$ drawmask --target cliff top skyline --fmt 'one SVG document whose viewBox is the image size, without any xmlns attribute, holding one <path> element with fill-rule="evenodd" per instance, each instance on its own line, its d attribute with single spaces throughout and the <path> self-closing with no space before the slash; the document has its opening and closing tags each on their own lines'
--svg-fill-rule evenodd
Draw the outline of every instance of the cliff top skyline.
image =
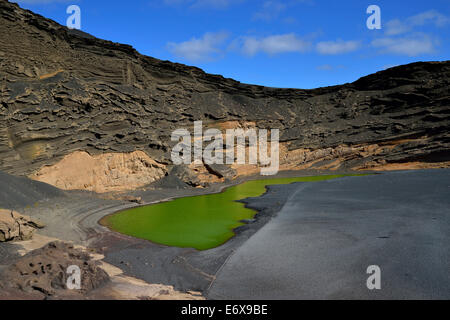
<svg viewBox="0 0 450 320">
<path fill-rule="evenodd" d="M 81 30 L 99 38 L 132 45 L 141 53 L 157 58 L 197 66 L 209 73 L 218 74 L 243 82 L 274 87 L 311 88 L 340 84 L 354 81 L 362 76 L 397 65 L 418 61 L 448 60 L 450 48 L 445 39 L 450 30 L 450 12 L 448 1 L 434 0 L 423 2 L 415 1 L 407 4 L 389 1 L 378 1 L 374 4 L 380 8 L 381 29 L 369 29 L 366 21 L 373 15 L 366 12 L 371 3 L 348 1 L 342 3 L 307 0 L 273 1 L 229 0 L 158 0 L 123 2 L 72 0 L 22 0 L 17 2 L 23 8 L 31 10 L 65 25 L 68 17 L 67 8 L 73 4 L 81 8 Z"/>
</svg>

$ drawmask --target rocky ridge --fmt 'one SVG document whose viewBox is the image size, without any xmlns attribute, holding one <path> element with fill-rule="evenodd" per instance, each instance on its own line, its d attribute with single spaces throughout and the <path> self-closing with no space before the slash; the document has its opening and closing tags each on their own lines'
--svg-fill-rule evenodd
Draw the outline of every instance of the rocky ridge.
<svg viewBox="0 0 450 320">
<path fill-rule="evenodd" d="M 310 90 L 270 88 L 244 84 L 216 75 L 208 74 L 197 68 L 143 56 L 130 46 L 98 39 L 80 32 L 76 33 L 52 21 L 4 0 L 0 0 L 0 170 L 13 174 L 29 176 L 64 187 L 40 172 L 50 171 L 68 156 L 84 151 L 94 158 L 105 154 L 142 152 L 136 162 L 151 163 L 151 171 L 144 164 L 130 175 L 126 165 L 115 173 L 119 179 L 105 177 L 107 185 L 89 189 L 97 191 L 125 189 L 158 180 L 170 171 L 171 132 L 179 128 L 192 129 L 194 121 L 202 120 L 205 127 L 224 128 L 250 127 L 280 129 L 281 155 L 281 169 L 347 168 L 353 170 L 428 167 L 448 167 L 450 159 L 450 61 L 436 62 L 418 62 L 381 71 L 348 84 Z M 221 181 L 222 177 L 209 167 L 189 173 L 204 176 L 204 181 Z M 239 175 L 256 172 L 257 166 L 236 166 L 232 168 Z M 99 167 L 108 168 L 111 164 L 104 157 Z M 87 180 L 81 178 L 75 185 L 82 189 Z M 142 181 L 135 181 L 139 173 L 148 177 Z M 93 170 L 87 165 L 83 177 Z"/>
</svg>

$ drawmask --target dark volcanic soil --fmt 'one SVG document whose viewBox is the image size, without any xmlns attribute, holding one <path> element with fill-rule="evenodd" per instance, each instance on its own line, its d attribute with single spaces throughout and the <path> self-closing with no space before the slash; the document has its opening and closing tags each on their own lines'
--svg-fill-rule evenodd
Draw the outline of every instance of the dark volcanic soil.
<svg viewBox="0 0 450 320">
<path fill-rule="evenodd" d="M 207 295 L 211 299 L 414 299 L 450 299 L 450 169 L 394 172 L 356 177 L 347 177 L 313 183 L 297 183 L 280 188 L 280 192 L 294 192 L 280 212 L 251 238 L 239 247 L 221 270 Z M 381 290 L 369 290 L 365 284 L 368 278 L 367 267 L 377 265 L 381 271 Z"/>
<path fill-rule="evenodd" d="M 0 208 L 11 209 L 19 209 L 36 204 L 39 201 L 46 199 L 50 199 L 58 197 L 64 197 L 65 193 L 61 190 L 47 184 L 35 181 L 22 177 L 13 176 L 0 171 L 1 190 L 0 193 Z"/>
</svg>

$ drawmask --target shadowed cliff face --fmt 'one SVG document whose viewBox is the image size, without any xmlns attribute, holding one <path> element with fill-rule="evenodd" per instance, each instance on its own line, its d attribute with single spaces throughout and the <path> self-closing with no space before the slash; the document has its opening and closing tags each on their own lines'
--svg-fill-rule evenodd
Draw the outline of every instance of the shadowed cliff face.
<svg viewBox="0 0 450 320">
<path fill-rule="evenodd" d="M 419 166 L 434 167 L 447 166 L 450 159 L 450 61 L 424 63 L 420 62 L 393 68 L 370 75 L 350 84 L 311 90 L 279 89 L 243 84 L 220 76 L 207 74 L 199 69 L 156 59 L 141 55 L 130 46 L 113 43 L 70 31 L 58 24 L 8 2 L 0 0 L 0 170 L 19 175 L 33 175 L 45 166 L 55 165 L 66 156 L 78 151 L 84 151 L 93 156 L 106 153 L 129 153 L 141 150 L 162 166 L 170 165 L 171 133 L 177 128 L 191 128 L 194 121 L 201 120 L 210 127 L 244 126 L 249 123 L 259 128 L 280 128 L 281 156 L 281 169 L 312 168 L 346 168 L 359 169 L 388 167 L 400 163 L 415 163 Z M 238 174 L 250 173 L 256 169 L 244 167 Z"/>
</svg>

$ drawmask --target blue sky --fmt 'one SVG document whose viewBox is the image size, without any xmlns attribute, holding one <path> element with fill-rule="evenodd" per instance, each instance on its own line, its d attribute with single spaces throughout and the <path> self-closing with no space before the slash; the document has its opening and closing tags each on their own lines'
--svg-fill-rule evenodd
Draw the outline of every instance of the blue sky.
<svg viewBox="0 0 450 320">
<path fill-rule="evenodd" d="M 450 60 L 450 0 L 370 1 L 352 0 L 334 1 L 304 0 L 139 0 L 133 1 L 79 0 L 22 0 L 17 2 L 24 8 L 31 10 L 65 25 L 68 15 L 65 9 L 71 4 L 77 4 L 81 9 L 82 30 L 100 38 L 131 45 L 143 54 L 166 60 L 197 66 L 210 73 L 219 74 L 242 82 L 276 87 L 311 88 L 352 82 L 360 77 L 392 66 L 418 61 Z M 367 7 L 373 4 L 381 8 L 381 30 L 368 30 L 366 20 L 371 15 L 366 13 Z"/>
</svg>

